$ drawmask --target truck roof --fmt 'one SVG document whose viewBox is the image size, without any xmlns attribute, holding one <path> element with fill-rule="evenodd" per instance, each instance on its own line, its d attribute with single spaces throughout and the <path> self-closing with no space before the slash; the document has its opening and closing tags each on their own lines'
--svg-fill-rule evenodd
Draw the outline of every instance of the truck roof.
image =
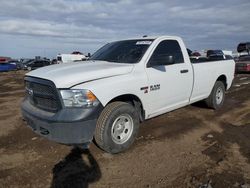
<svg viewBox="0 0 250 188">
<path fill-rule="evenodd" d="M 162 36 L 147 36 L 137 37 L 129 38 L 118 40 L 112 41 L 114 42 L 118 41 L 131 40 L 153 40 L 163 38 L 168 38 L 176 40 L 180 39 L 180 37 L 176 36 L 164 35 L 160 35 Z"/>
<path fill-rule="evenodd" d="M 167 35 L 160 35 L 158 36 L 145 36 L 134 38 L 132 39 L 151 39 L 164 38 L 181 38 L 177 36 Z"/>
</svg>

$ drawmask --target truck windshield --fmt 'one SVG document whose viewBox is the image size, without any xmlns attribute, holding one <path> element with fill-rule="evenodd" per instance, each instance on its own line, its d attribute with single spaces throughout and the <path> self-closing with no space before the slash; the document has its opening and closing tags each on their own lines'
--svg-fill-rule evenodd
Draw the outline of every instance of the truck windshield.
<svg viewBox="0 0 250 188">
<path fill-rule="evenodd" d="M 154 40 L 150 40 L 147 39 L 143 40 L 128 40 L 115 42 L 109 43 L 105 45 L 96 52 L 93 55 L 90 59 L 91 60 L 99 60 L 117 63 L 129 63 L 131 64 L 139 62 L 146 51 L 153 41 Z"/>
</svg>

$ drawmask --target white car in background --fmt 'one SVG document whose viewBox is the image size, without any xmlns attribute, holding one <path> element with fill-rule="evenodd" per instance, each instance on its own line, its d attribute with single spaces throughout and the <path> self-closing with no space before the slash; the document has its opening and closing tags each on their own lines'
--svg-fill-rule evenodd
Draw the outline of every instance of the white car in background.
<svg viewBox="0 0 250 188">
<path fill-rule="evenodd" d="M 57 63 L 67 63 L 79 61 L 84 61 L 88 58 L 86 56 L 79 52 L 74 52 L 71 54 L 61 54 L 57 55 Z"/>
</svg>

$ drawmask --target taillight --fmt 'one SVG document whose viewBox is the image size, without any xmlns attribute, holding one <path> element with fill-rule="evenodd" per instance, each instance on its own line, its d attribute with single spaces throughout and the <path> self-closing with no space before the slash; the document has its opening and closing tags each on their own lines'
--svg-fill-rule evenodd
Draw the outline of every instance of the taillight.
<svg viewBox="0 0 250 188">
<path fill-rule="evenodd" d="M 250 64 L 247 64 L 247 68 L 246 66 L 247 71 L 250 71 Z"/>
</svg>

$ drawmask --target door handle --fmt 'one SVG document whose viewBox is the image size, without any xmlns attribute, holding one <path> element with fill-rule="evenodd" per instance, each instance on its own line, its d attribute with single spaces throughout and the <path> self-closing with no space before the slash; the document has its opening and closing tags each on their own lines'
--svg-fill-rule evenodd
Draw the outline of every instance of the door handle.
<svg viewBox="0 0 250 188">
<path fill-rule="evenodd" d="M 190 70 L 187 69 L 183 69 L 185 70 L 181 70 L 180 73 L 186 73 Z"/>
</svg>

